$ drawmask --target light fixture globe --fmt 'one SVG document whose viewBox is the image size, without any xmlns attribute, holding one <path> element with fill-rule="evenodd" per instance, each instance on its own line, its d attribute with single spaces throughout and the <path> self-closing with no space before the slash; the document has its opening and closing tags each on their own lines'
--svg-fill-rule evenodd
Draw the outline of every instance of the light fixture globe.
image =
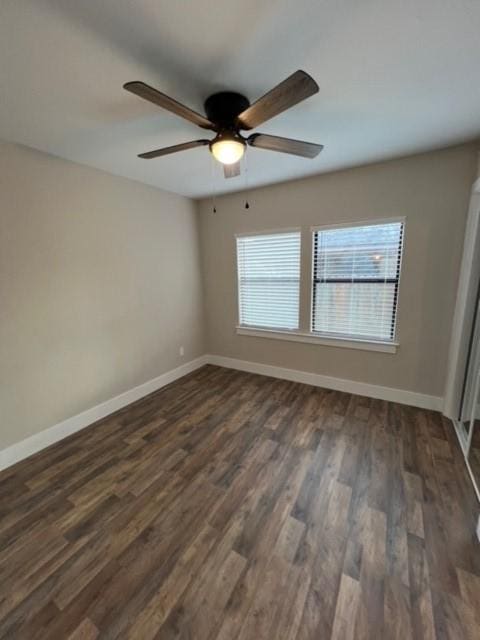
<svg viewBox="0 0 480 640">
<path fill-rule="evenodd" d="M 243 156 L 245 149 L 245 143 L 239 135 L 233 132 L 220 132 L 210 144 L 210 149 L 216 160 L 225 165 L 230 165 L 239 161 Z"/>
</svg>

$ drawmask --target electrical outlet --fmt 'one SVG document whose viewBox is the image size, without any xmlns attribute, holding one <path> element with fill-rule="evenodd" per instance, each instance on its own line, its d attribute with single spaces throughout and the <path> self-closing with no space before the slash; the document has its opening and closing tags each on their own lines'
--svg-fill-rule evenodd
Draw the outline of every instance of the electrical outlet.
<svg viewBox="0 0 480 640">
<path fill-rule="evenodd" d="M 184 355 L 184 349 L 183 344 L 182 346 L 180 346 L 179 350 L 179 354 L 182 358 Z"/>
</svg>

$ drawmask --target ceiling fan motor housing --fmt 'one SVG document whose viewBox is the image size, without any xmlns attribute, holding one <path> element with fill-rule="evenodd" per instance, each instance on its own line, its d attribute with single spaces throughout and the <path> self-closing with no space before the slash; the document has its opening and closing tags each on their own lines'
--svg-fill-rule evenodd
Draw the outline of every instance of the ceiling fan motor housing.
<svg viewBox="0 0 480 640">
<path fill-rule="evenodd" d="M 237 116 L 250 106 L 249 100 L 244 96 L 235 92 L 219 92 L 208 97 L 204 104 L 206 114 L 209 120 L 217 125 L 219 129 L 237 129 L 236 120 Z"/>
</svg>

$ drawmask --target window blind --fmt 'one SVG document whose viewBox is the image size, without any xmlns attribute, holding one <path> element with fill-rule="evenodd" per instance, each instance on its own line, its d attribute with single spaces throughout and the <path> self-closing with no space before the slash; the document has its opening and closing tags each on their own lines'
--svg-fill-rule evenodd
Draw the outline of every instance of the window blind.
<svg viewBox="0 0 480 640">
<path fill-rule="evenodd" d="M 394 340 L 403 239 L 403 222 L 390 222 L 350 227 L 340 227 L 314 231 L 313 236 L 313 264 L 312 331 L 333 336 L 372 339 L 390 341 Z"/>
<path fill-rule="evenodd" d="M 300 231 L 242 236 L 237 237 L 237 252 L 239 315 L 240 324 L 244 326 L 278 329 L 298 329 L 299 323 L 300 245 Z"/>
</svg>

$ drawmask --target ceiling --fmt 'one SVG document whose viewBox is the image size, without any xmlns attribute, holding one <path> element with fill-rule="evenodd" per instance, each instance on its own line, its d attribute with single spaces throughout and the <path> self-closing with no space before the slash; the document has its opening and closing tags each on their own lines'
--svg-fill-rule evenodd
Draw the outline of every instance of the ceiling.
<svg viewBox="0 0 480 640">
<path fill-rule="evenodd" d="M 443 146 L 480 135 L 480 0 L 242 0 L 65 0 L 1 0 L 0 15 L 0 137 L 194 198 L 267 184 Z M 262 132 L 323 143 L 326 149 L 313 161 L 256 149 L 248 150 L 248 174 L 225 181 L 221 167 L 213 161 L 206 147 L 148 161 L 136 158 L 137 153 L 202 137 L 203 130 L 122 90 L 125 81 L 143 80 L 199 111 L 207 95 L 222 89 L 238 90 L 254 100 L 298 68 L 308 71 L 319 83 L 321 92 L 259 128 Z"/>
</svg>

